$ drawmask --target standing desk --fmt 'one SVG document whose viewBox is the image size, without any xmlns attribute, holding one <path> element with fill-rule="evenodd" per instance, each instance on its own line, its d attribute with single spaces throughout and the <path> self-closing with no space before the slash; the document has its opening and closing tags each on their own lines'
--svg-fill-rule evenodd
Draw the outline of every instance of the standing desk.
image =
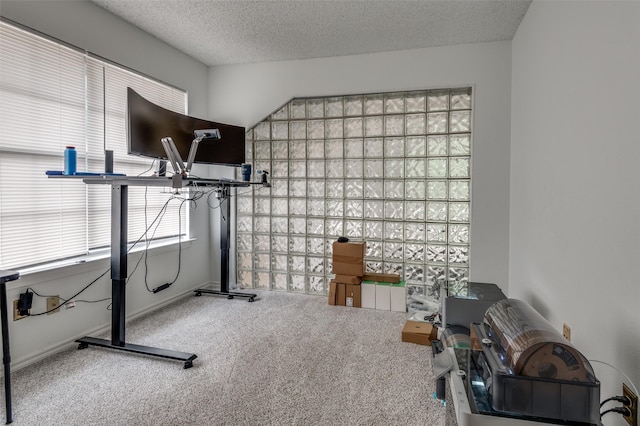
<svg viewBox="0 0 640 426">
<path fill-rule="evenodd" d="M 127 271 L 128 209 L 128 186 L 183 187 L 201 187 L 218 188 L 222 195 L 221 214 L 227 216 L 221 218 L 221 228 L 225 228 L 221 237 L 221 246 L 225 245 L 221 254 L 223 277 L 221 292 L 205 289 L 196 290 L 196 296 L 202 293 L 225 294 L 230 298 L 238 296 L 248 297 L 251 302 L 256 294 L 232 293 L 228 292 L 228 260 L 230 227 L 229 222 L 230 209 L 229 198 L 231 187 L 249 187 L 253 182 L 218 179 L 207 179 L 183 177 L 179 176 L 173 178 L 163 177 L 133 177 L 110 175 L 100 175 L 98 176 L 70 176 L 74 178 L 82 178 L 85 184 L 94 185 L 94 184 L 111 185 L 111 269 L 112 291 L 112 309 L 111 340 L 100 339 L 86 336 L 77 340 L 80 350 L 90 345 L 175 360 L 184 362 L 184 369 L 192 367 L 196 354 L 133 344 L 125 342 L 125 305 Z M 53 178 L 69 178 L 69 176 L 49 176 Z"/>
</svg>

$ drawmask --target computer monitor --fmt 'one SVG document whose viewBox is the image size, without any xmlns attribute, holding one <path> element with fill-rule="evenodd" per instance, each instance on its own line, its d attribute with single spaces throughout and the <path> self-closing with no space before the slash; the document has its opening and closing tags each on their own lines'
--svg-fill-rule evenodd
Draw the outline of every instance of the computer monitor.
<svg viewBox="0 0 640 426">
<path fill-rule="evenodd" d="M 197 137 L 196 132 L 205 129 L 219 129 L 220 140 L 204 140 L 199 144 L 195 158 L 194 163 L 240 166 L 245 162 L 245 128 L 241 127 L 199 119 L 171 111 L 156 105 L 144 98 L 132 89 L 127 88 L 127 140 L 128 154 L 137 155 L 169 161 L 161 140 L 168 137 L 172 139 L 182 159 L 187 159 L 193 142 Z"/>
</svg>

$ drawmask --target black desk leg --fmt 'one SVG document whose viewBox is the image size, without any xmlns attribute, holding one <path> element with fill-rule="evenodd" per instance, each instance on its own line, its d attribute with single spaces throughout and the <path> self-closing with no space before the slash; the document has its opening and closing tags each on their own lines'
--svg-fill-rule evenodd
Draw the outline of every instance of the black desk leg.
<svg viewBox="0 0 640 426">
<path fill-rule="evenodd" d="M 128 217 L 128 186 L 124 185 L 112 185 L 112 198 L 111 215 L 112 219 L 111 234 L 111 268 L 112 290 L 112 333 L 111 344 L 118 346 L 123 346 L 125 341 L 125 317 L 126 295 L 127 261 Z"/>
<path fill-rule="evenodd" d="M 3 352 L 4 375 L 6 410 L 6 424 L 12 423 L 12 408 L 11 385 L 11 377 L 10 362 L 11 362 L 8 326 L 8 315 L 6 289 L 6 284 L 3 280 L 0 284 L 0 303 L 2 330 Z"/>
<path fill-rule="evenodd" d="M 248 302 L 253 302 L 257 295 L 249 293 L 229 292 L 229 262 L 230 240 L 230 216 L 231 212 L 230 205 L 230 186 L 222 186 L 220 196 L 221 200 L 220 207 L 220 239 L 221 261 L 221 287 L 220 291 L 208 289 L 198 289 L 194 291 L 196 296 L 200 296 L 204 293 L 218 295 L 226 295 L 229 300 L 235 297 L 241 297 L 248 298 Z"/>
<path fill-rule="evenodd" d="M 112 184 L 111 226 L 111 268 L 112 290 L 112 320 L 111 341 L 89 337 L 78 338 L 79 349 L 83 349 L 91 345 L 175 360 L 184 361 L 184 369 L 192 367 L 192 361 L 198 356 L 194 354 L 125 343 L 125 321 L 127 264 L 128 214 L 128 185 Z"/>
</svg>

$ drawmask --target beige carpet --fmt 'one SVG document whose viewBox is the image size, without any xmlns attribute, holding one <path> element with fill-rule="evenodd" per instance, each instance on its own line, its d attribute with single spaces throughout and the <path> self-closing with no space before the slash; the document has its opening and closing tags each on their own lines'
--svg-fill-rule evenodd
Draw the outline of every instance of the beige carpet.
<svg viewBox="0 0 640 426">
<path fill-rule="evenodd" d="M 198 354 L 193 368 L 184 370 L 183 363 L 92 347 L 82 350 L 70 349 L 13 374 L 14 425 L 441 425 L 451 424 L 444 409 L 434 398 L 430 347 L 401 342 L 401 331 L 408 314 L 327 305 L 326 298 L 273 292 L 258 292 L 258 299 L 251 304 L 244 299 L 229 300 L 216 296 L 187 297 L 166 308 L 127 324 L 127 342 Z"/>
</svg>

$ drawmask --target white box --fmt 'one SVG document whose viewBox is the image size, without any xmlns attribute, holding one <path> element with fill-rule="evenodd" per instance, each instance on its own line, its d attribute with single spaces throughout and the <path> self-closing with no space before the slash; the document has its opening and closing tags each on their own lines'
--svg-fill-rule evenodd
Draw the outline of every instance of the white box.
<svg viewBox="0 0 640 426">
<path fill-rule="evenodd" d="M 378 310 L 385 310 L 390 311 L 391 307 L 390 306 L 391 301 L 390 292 L 391 287 L 389 283 L 382 283 L 378 282 L 376 286 L 376 293 L 375 308 Z"/>
<path fill-rule="evenodd" d="M 390 310 L 400 312 L 407 312 L 407 303 L 405 282 L 401 281 L 400 283 L 392 284 L 390 288 Z"/>
<path fill-rule="evenodd" d="M 361 307 L 363 308 L 376 309 L 376 286 L 375 282 L 362 282 L 361 287 Z"/>
</svg>

